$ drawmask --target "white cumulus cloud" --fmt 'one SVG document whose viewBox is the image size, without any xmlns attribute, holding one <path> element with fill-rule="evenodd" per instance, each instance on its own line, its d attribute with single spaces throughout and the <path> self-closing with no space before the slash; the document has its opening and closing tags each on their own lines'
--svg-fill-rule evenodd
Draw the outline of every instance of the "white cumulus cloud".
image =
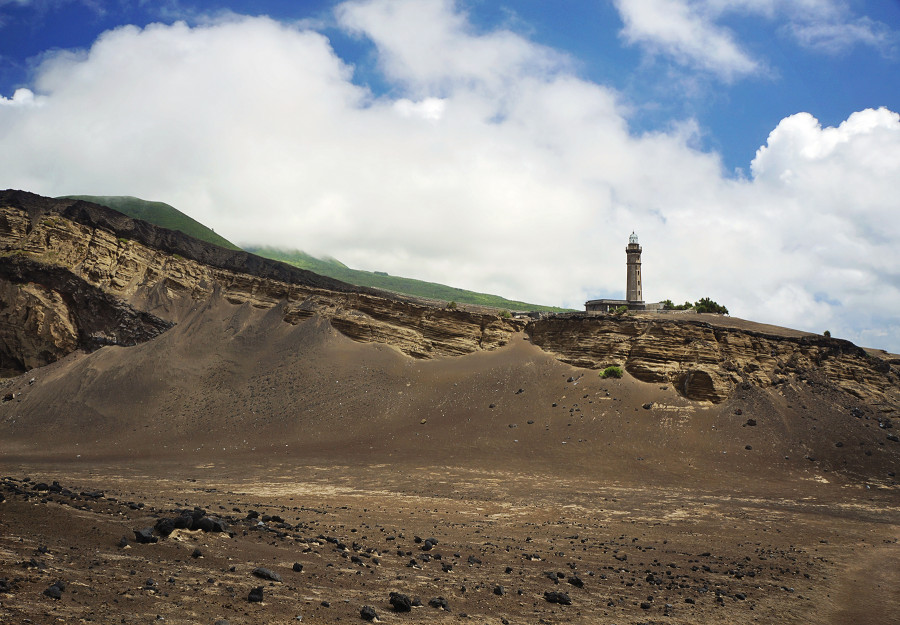
<svg viewBox="0 0 900 625">
<path fill-rule="evenodd" d="M 644 295 L 649 300 L 714 298 L 742 317 L 842 336 L 899 351 L 900 263 L 895 198 L 900 197 L 900 125 L 897 114 L 886 109 L 859 111 L 833 129 L 800 112 L 779 123 L 750 166 L 750 179 L 726 177 L 718 156 L 693 148 L 696 125 L 689 120 L 670 131 L 635 135 L 616 91 L 576 76 L 565 56 L 507 31 L 476 32 L 451 2 L 376 0 L 344 4 L 336 11 L 344 28 L 370 41 L 392 90 L 380 97 L 353 83 L 353 68 L 338 57 L 327 38 L 309 26 L 234 15 L 193 27 L 183 23 L 120 28 L 102 35 L 89 50 L 47 57 L 30 88 L 0 102 L 0 188 L 21 188 L 51 196 L 72 193 L 131 195 L 168 202 L 237 243 L 278 245 L 336 257 L 351 266 L 430 280 L 528 301 L 580 308 L 587 298 L 623 296 L 627 236 L 635 229 L 644 245 Z"/>
<path fill-rule="evenodd" d="M 734 31 L 723 25 L 724 17 L 761 17 L 779 25 L 781 30 L 801 46 L 817 51 L 836 54 L 858 45 L 872 46 L 886 54 L 891 54 L 899 35 L 887 25 L 865 17 L 857 17 L 844 0 L 613 0 L 624 25 L 621 34 L 626 41 L 642 47 L 653 55 L 668 57 L 685 67 L 707 72 L 729 81 L 765 71 L 766 63 L 747 49 Z"/>
</svg>

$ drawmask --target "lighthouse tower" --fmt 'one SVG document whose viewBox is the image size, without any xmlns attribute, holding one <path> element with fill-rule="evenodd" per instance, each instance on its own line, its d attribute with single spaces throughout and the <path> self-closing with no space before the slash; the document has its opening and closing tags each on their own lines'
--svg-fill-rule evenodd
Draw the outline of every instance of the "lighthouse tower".
<svg viewBox="0 0 900 625">
<path fill-rule="evenodd" d="M 642 291 L 641 268 L 641 255 L 642 249 L 638 242 L 638 237 L 633 231 L 629 238 L 629 242 L 626 248 L 627 264 L 627 280 L 626 299 L 629 305 L 634 304 L 643 303 Z"/>
</svg>

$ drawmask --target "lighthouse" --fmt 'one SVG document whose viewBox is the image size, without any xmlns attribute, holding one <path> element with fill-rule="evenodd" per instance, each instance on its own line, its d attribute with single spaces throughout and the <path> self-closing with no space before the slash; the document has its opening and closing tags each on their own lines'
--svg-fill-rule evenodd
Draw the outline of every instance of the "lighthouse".
<svg viewBox="0 0 900 625">
<path fill-rule="evenodd" d="M 642 249 L 640 245 L 636 234 L 632 231 L 626 248 L 627 270 L 627 277 L 626 300 L 629 305 L 634 304 L 643 304 L 641 274 L 641 255 Z"/>
<path fill-rule="evenodd" d="M 590 300 L 585 303 L 586 311 L 590 313 L 605 313 L 619 311 L 626 309 L 630 311 L 658 311 L 661 307 L 661 303 L 645 303 L 643 299 L 641 268 L 641 258 L 642 248 L 636 235 L 633 231 L 628 239 L 628 243 L 625 249 L 626 253 L 626 287 L 624 300 L 610 299 L 600 299 Z"/>
</svg>

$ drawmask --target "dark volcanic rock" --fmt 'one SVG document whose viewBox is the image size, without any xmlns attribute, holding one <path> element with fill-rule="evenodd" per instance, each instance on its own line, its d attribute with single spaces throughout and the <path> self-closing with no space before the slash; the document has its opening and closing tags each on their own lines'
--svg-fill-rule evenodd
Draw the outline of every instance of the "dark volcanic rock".
<svg viewBox="0 0 900 625">
<path fill-rule="evenodd" d="M 375 610 L 370 606 L 364 606 L 360 611 L 360 617 L 364 620 L 368 621 L 372 621 L 377 618 L 377 614 Z"/>
<path fill-rule="evenodd" d="M 436 597 L 429 600 L 429 606 L 436 609 L 442 609 L 449 612 L 449 605 L 447 601 L 444 597 Z"/>
<path fill-rule="evenodd" d="M 174 519 L 168 518 L 161 518 L 155 524 L 154 528 L 159 535 L 164 537 L 170 535 L 175 528 Z"/>
<path fill-rule="evenodd" d="M 572 585 L 578 588 L 584 588 L 584 581 L 576 575 L 568 578 L 567 581 L 570 585 Z"/>
<path fill-rule="evenodd" d="M 149 544 L 158 542 L 158 538 L 153 535 L 153 528 L 145 528 L 138 530 L 133 530 L 135 535 L 135 539 L 137 543 L 144 544 Z"/>
<path fill-rule="evenodd" d="M 390 592 L 389 601 L 391 605 L 396 612 L 407 612 L 411 611 L 412 605 L 412 600 L 406 595 L 395 592 Z"/>
<path fill-rule="evenodd" d="M 279 582 L 283 581 L 281 576 L 277 573 L 267 568 L 262 567 L 258 567 L 253 570 L 252 574 L 257 577 L 270 581 Z"/>
<path fill-rule="evenodd" d="M 61 599 L 62 593 L 65 589 L 65 583 L 61 581 L 58 581 L 43 591 L 44 595 L 57 600 Z"/>
<path fill-rule="evenodd" d="M 263 587 L 259 586 L 261 587 L 256 587 L 251 590 L 248 595 L 248 602 L 263 602 Z"/>
<path fill-rule="evenodd" d="M 545 600 L 550 603 L 554 603 L 562 605 L 571 605 L 571 600 L 568 594 L 563 592 L 555 591 L 545 591 L 544 596 Z"/>
<path fill-rule="evenodd" d="M 195 527 L 205 532 L 227 532 L 227 524 L 222 520 L 215 517 L 204 516 L 196 523 Z"/>
<path fill-rule="evenodd" d="M 294 563 L 291 569 L 295 572 L 302 572 L 303 570 L 303 564 L 299 563 Z"/>
</svg>

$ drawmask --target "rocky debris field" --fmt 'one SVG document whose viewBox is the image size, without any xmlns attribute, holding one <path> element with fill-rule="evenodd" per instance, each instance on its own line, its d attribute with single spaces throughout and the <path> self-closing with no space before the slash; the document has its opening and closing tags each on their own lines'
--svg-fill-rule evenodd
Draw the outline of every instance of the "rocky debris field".
<svg viewBox="0 0 900 625">
<path fill-rule="evenodd" d="M 476 623 L 849 623 L 857 603 L 874 615 L 899 601 L 895 567 L 881 583 L 865 571 L 899 561 L 897 514 L 882 495 L 841 505 L 825 500 L 799 507 L 790 501 L 663 490 L 585 486 L 551 478 L 458 473 L 454 478 L 463 488 L 436 485 L 431 495 L 417 494 L 410 484 L 434 483 L 437 476 L 415 468 L 388 472 L 375 484 L 368 467 L 285 469 L 251 479 L 221 476 L 222 467 L 181 467 L 179 473 L 190 477 L 119 475 L 91 470 L 67 479 L 35 476 L 2 477 L 0 489 L 0 622 L 205 623 L 471 622 Z M 518 494 L 507 502 L 492 501 L 490 483 L 505 478 Z M 202 477 L 218 472 L 214 487 Z"/>
</svg>

